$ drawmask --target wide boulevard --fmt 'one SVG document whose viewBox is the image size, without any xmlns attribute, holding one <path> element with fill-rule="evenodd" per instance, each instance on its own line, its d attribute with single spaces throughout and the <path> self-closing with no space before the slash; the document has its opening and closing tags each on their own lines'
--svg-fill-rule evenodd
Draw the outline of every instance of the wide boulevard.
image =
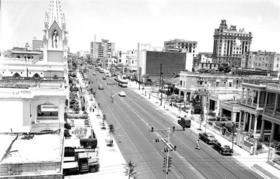
<svg viewBox="0 0 280 179">
<path fill-rule="evenodd" d="M 97 72 L 95 77 L 90 72 L 89 77 L 94 85 L 92 86 L 96 92 L 96 100 L 100 103 L 101 109 L 106 116 L 108 123 L 114 125 L 115 131 L 115 138 L 126 161 L 131 161 L 136 164 L 137 178 L 156 178 L 161 179 L 166 177 L 163 171 L 163 163 L 165 154 L 164 149 L 165 145 L 161 142 L 154 142 L 158 136 L 167 137 L 167 132 L 165 130 L 175 125 L 174 120 L 170 120 L 171 116 L 157 108 L 146 99 L 136 93 L 132 89 L 126 88 L 122 88 L 117 85 L 110 85 L 115 81 L 112 77 L 102 80 L 103 74 Z M 236 178 L 247 179 L 262 178 L 245 167 L 240 165 L 231 156 L 222 156 L 206 144 L 201 142 L 201 150 L 195 150 L 195 140 L 197 136 L 187 129 L 184 131 L 179 130 L 171 134 L 171 143 L 177 146 L 176 151 L 169 152 L 172 158 L 172 165 L 167 178 L 201 178 L 222 179 L 226 178 L 231 179 Z M 127 97 L 120 97 L 117 93 L 121 91 L 126 91 Z M 104 90 L 98 90 L 97 85 L 103 84 Z M 151 133 L 151 126 L 156 130 Z M 110 100 L 113 94 L 114 101 Z M 164 129 L 158 132 L 157 129 Z"/>
</svg>

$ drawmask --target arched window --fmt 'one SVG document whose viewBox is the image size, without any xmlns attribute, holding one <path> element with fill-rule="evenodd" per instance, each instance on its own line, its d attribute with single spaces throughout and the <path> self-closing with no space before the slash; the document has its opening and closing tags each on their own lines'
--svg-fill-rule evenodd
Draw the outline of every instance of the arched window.
<svg viewBox="0 0 280 179">
<path fill-rule="evenodd" d="M 15 78 L 20 78 L 22 76 L 18 75 L 20 74 L 16 72 L 13 76 Z"/>
</svg>

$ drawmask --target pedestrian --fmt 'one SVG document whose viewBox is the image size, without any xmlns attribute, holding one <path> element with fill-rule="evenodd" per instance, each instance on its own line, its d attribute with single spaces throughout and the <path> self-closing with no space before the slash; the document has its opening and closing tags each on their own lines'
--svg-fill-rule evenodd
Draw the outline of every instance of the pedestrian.
<svg viewBox="0 0 280 179">
<path fill-rule="evenodd" d="M 201 140 L 197 139 L 196 142 L 196 147 L 195 148 L 199 150 L 200 150 L 200 146 L 199 141 Z"/>
</svg>

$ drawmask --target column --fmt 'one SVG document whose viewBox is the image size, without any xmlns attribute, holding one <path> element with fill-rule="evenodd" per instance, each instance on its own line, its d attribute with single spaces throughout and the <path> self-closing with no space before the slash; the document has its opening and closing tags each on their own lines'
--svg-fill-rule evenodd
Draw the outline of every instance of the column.
<svg viewBox="0 0 280 179">
<path fill-rule="evenodd" d="M 264 109 L 265 109 L 267 104 L 268 92 L 265 92 L 265 98 L 264 105 Z"/>
<path fill-rule="evenodd" d="M 181 96 L 181 90 L 179 88 L 179 99 Z"/>
<path fill-rule="evenodd" d="M 251 128 L 252 118 L 252 114 L 249 114 L 250 118 L 249 116 L 249 127 L 248 132 L 250 132 Z"/>
<path fill-rule="evenodd" d="M 244 118 L 243 125 L 243 131 L 245 131 L 245 128 L 248 117 L 248 113 L 246 112 L 244 112 L 244 116 L 243 120 Z"/>
<path fill-rule="evenodd" d="M 258 115 L 256 115 L 254 119 L 254 128 L 253 133 L 255 139 L 257 127 L 258 118 Z"/>
<path fill-rule="evenodd" d="M 188 92 L 184 91 L 184 103 L 186 103 L 187 97 L 187 93 Z"/>
<path fill-rule="evenodd" d="M 239 118 L 238 127 L 240 129 L 241 129 L 241 125 L 242 115 L 243 112 L 240 110 Z"/>
<path fill-rule="evenodd" d="M 278 93 L 276 93 L 276 97 L 274 106 L 273 115 L 275 116 L 277 106 L 278 100 Z"/>
<path fill-rule="evenodd" d="M 256 91 L 258 92 L 257 99 L 257 108 L 259 108 L 260 96 L 260 90 Z"/>
<path fill-rule="evenodd" d="M 263 142 L 264 139 L 264 124 L 265 122 L 263 118 L 261 121 L 261 132 L 260 137 Z"/>
<path fill-rule="evenodd" d="M 251 98 L 251 105 L 249 106 L 253 107 L 254 96 L 255 90 L 252 90 L 250 98 Z"/>
<path fill-rule="evenodd" d="M 244 88 L 246 89 L 246 104 L 248 105 L 249 92 L 249 89 Z"/>
<path fill-rule="evenodd" d="M 272 122 L 271 132 L 270 139 L 270 144 L 273 140 L 274 133 L 275 127 L 275 123 Z"/>
<path fill-rule="evenodd" d="M 232 122 L 236 122 L 236 112 L 232 112 L 231 115 L 231 120 Z"/>
<path fill-rule="evenodd" d="M 244 89 L 246 88 L 242 88 L 242 95 L 241 102 L 243 102 L 244 98 Z"/>
</svg>

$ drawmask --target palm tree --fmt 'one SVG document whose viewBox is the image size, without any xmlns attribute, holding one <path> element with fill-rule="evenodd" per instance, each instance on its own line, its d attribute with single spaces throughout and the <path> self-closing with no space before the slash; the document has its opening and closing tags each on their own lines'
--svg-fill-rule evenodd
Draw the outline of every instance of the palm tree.
<svg viewBox="0 0 280 179">
<path fill-rule="evenodd" d="M 130 179 L 132 176 L 132 178 L 136 178 L 136 170 L 135 169 L 136 165 L 131 161 L 130 161 L 126 164 L 125 169 L 125 173 L 127 177 L 128 175 L 128 179 Z"/>
</svg>

